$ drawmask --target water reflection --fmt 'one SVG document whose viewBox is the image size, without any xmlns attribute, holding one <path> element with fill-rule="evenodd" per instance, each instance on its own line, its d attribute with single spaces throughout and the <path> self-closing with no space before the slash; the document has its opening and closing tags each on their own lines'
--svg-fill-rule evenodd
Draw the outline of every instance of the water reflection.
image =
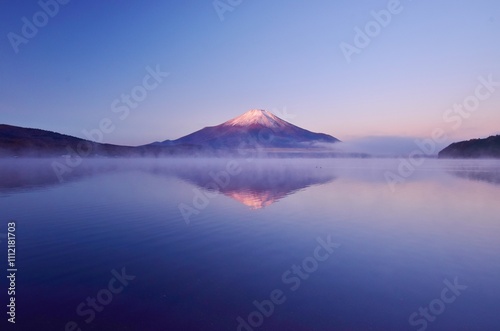
<svg viewBox="0 0 500 331">
<path fill-rule="evenodd" d="M 10 193 L 40 189 L 56 186 L 75 181 L 81 180 L 94 175 L 115 171 L 119 169 L 119 164 L 114 162 L 94 161 L 86 161 L 75 167 L 68 166 L 60 159 L 20 159 L 16 160 L 9 159 L 5 160 L 0 160 L 0 193 Z"/>
<path fill-rule="evenodd" d="M 67 166 L 62 159 L 50 160 L 33 159 L 29 160 L 0 160 L 0 197 L 11 193 L 35 190 L 62 185 L 100 175 L 123 172 L 141 172 L 152 176 L 173 177 L 195 186 L 206 194 L 221 193 L 253 209 L 261 209 L 311 186 L 327 184 L 339 178 L 360 182 L 386 184 L 384 174 L 387 169 L 397 173 L 398 165 L 397 160 L 304 160 L 300 159 L 278 160 L 256 160 L 248 162 L 244 159 L 126 159 L 108 160 L 104 159 L 86 160 L 76 166 Z M 477 161 L 459 160 L 430 162 L 404 180 L 409 183 L 416 182 L 431 178 L 437 179 L 447 173 L 461 179 L 483 182 L 500 186 L 500 163 L 489 160 Z M 60 167 L 55 167 L 55 161 Z"/>
<path fill-rule="evenodd" d="M 56 160 L 59 164 L 57 169 L 54 165 L 54 160 L 11 160 L 0 162 L 0 192 L 5 194 L 21 191 L 27 191 L 61 185 L 80 180 L 93 176 L 109 173 L 136 171 L 144 172 L 154 176 L 174 177 L 193 185 L 207 193 L 221 193 L 253 209 L 260 209 L 268 206 L 290 195 L 314 185 L 323 185 L 336 179 L 332 172 L 328 171 L 317 165 L 317 161 L 306 161 L 302 160 L 284 161 L 263 160 L 248 162 L 244 159 L 220 160 L 216 159 L 206 160 L 133 160 L 87 160 L 75 167 L 61 167 L 61 160 Z"/>
<path fill-rule="evenodd" d="M 496 185 L 500 185 L 500 170 L 497 168 L 493 168 L 491 169 L 482 169 L 468 170 L 450 171 L 451 174 L 455 176 L 463 179 L 476 181 L 485 182 Z"/>
<path fill-rule="evenodd" d="M 268 206 L 290 195 L 314 185 L 320 185 L 335 181 L 335 176 L 330 172 L 323 171 L 312 164 L 306 165 L 302 163 L 298 165 L 287 164 L 279 166 L 274 164 L 261 164 L 241 165 L 237 174 L 231 175 L 221 167 L 205 167 L 202 169 L 176 169 L 173 174 L 177 177 L 198 187 L 209 192 L 213 191 L 217 191 L 253 209 L 260 209 Z"/>
</svg>

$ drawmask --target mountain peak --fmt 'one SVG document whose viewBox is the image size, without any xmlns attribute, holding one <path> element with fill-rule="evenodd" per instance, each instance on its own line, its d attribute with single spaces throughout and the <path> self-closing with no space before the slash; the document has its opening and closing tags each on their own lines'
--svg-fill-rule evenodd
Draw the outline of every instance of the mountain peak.
<svg viewBox="0 0 500 331">
<path fill-rule="evenodd" d="M 334 143 L 340 141 L 330 135 L 319 133 L 315 133 L 301 128 L 288 122 L 265 110 L 257 109 L 252 109 L 237 117 L 218 125 L 207 127 L 180 138 L 171 142 L 167 142 L 169 146 L 183 145 L 208 147 L 215 150 L 219 150 L 223 149 L 230 150 L 241 149 L 243 145 L 247 148 L 253 148 L 263 146 L 271 148 L 306 148 L 310 147 L 316 143 Z"/>
<path fill-rule="evenodd" d="M 252 109 L 239 116 L 228 121 L 222 124 L 224 126 L 249 126 L 258 125 L 271 128 L 278 128 L 283 127 L 288 125 L 288 123 L 271 113 L 265 110 L 257 109 Z"/>
</svg>

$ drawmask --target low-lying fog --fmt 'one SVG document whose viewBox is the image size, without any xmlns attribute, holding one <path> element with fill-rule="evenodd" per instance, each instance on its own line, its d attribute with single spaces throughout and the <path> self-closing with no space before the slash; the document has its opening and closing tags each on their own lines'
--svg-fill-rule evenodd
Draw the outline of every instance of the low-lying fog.
<svg viewBox="0 0 500 331">
<path fill-rule="evenodd" d="M 448 175 L 466 179 L 483 181 L 500 184 L 500 160 L 451 160 L 429 159 L 349 159 L 345 158 L 303 159 L 299 158 L 279 159 L 210 158 L 137 159 L 84 159 L 79 163 L 67 163 L 63 157 L 53 159 L 0 159 L 0 191 L 6 191 L 25 188 L 62 184 L 83 179 L 87 177 L 109 173 L 138 171 L 157 176 L 172 176 L 211 191 L 214 182 L 228 182 L 224 189 L 235 190 L 239 187 L 266 190 L 281 188 L 287 192 L 314 185 L 326 183 L 342 178 L 365 181 L 387 183 L 389 186 L 411 181 Z"/>
</svg>

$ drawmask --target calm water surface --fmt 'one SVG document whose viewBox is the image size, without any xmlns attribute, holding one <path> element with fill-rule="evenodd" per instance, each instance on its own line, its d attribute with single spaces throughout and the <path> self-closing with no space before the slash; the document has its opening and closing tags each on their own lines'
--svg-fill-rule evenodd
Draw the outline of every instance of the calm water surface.
<svg viewBox="0 0 500 331">
<path fill-rule="evenodd" d="M 300 160 L 248 161 L 242 160 L 139 160 L 87 161 L 58 180 L 49 161 L 0 161 L 1 234 L 7 233 L 7 221 L 15 221 L 17 245 L 16 330 L 219 330 L 324 331 L 339 330 L 500 330 L 500 161 L 450 161 L 428 160 L 391 189 L 386 180 L 387 171 L 398 174 L 399 160 Z M 6 253 L 5 237 L 0 237 L 2 250 Z M 7 284 L 3 276 L 1 292 L 5 292 Z"/>
</svg>

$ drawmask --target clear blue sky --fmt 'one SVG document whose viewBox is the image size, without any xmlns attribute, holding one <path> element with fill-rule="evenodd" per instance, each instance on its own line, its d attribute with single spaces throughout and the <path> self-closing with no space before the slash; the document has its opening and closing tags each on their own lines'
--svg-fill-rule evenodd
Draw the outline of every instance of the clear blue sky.
<svg viewBox="0 0 500 331">
<path fill-rule="evenodd" d="M 23 16 L 30 21 L 41 8 L 37 1 L 10 1 L 0 2 L 0 123 L 46 129 L 82 137 L 82 131 L 97 128 L 102 118 L 110 118 L 116 129 L 104 136 L 106 142 L 132 145 L 177 138 L 206 126 L 218 124 L 253 108 L 293 114 L 292 123 L 313 131 L 325 132 L 344 140 L 370 136 L 427 137 L 434 128 L 443 128 L 452 139 L 481 137 L 500 132 L 500 86 L 456 129 L 442 118 L 446 110 L 474 93 L 479 83 L 477 77 L 491 75 L 500 82 L 500 2 L 496 0 L 459 1 L 401 0 L 399 13 L 393 14 L 391 22 L 372 38 L 370 44 L 347 62 L 340 47 L 341 42 L 353 44 L 356 26 L 361 28 L 374 19 L 370 12 L 386 9 L 389 1 L 369 0 L 352 1 L 348 0 L 328 1 L 243 0 L 241 4 L 224 13 L 222 22 L 211 0 L 171 1 L 72 1 L 60 7 L 58 12 L 26 43 L 20 44 L 16 53 L 7 35 L 12 32 L 22 37 Z M 110 109 L 113 102 L 142 83 L 149 67 L 159 67 L 170 74 L 140 102 L 124 120 Z"/>
</svg>

